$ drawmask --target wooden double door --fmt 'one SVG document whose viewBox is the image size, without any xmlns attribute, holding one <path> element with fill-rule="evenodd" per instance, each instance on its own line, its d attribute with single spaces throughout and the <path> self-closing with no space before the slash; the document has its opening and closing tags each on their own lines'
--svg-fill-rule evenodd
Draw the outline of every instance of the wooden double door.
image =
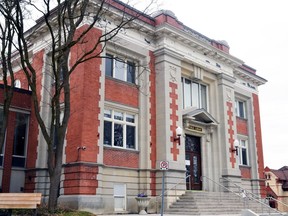
<svg viewBox="0 0 288 216">
<path fill-rule="evenodd" d="M 185 141 L 185 156 L 186 172 L 186 176 L 191 176 L 186 178 L 186 186 L 187 190 L 202 190 L 201 167 L 201 138 L 199 137 L 194 136 L 186 134 Z"/>
</svg>

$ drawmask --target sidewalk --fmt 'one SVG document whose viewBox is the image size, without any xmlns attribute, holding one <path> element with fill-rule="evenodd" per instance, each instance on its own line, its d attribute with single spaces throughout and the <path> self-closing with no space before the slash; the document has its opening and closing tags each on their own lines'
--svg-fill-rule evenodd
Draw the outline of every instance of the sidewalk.
<svg viewBox="0 0 288 216">
<path fill-rule="evenodd" d="M 200 215 L 203 216 L 239 216 L 242 214 L 226 214 L 224 215 Z M 121 214 L 115 214 L 118 216 L 139 216 L 139 214 L 125 214 L 127 215 Z M 183 216 L 183 215 L 167 214 L 163 214 L 163 216 Z M 147 216 L 159 216 L 162 214 L 147 214 Z M 101 216 L 112 216 L 110 215 L 98 215 Z"/>
</svg>

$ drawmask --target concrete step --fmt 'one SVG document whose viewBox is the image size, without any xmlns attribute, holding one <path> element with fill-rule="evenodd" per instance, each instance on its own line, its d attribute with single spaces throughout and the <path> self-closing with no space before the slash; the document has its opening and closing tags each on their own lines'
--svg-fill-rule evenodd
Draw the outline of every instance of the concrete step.
<svg viewBox="0 0 288 216">
<path fill-rule="evenodd" d="M 241 214 L 242 209 L 248 208 L 255 212 L 263 213 L 263 209 L 260 204 L 252 200 L 247 201 L 245 206 L 243 200 L 234 194 L 226 192 L 226 193 L 215 192 L 195 191 L 187 191 L 184 195 L 180 196 L 178 200 L 170 206 L 170 207 L 165 213 L 169 214 L 186 215 L 229 215 L 234 214 L 232 215 L 237 215 Z"/>
</svg>

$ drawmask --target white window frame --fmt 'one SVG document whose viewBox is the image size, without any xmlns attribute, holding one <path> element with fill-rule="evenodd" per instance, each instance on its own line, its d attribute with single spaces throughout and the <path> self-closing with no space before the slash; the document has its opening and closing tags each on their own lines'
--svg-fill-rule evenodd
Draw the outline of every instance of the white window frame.
<svg viewBox="0 0 288 216">
<path fill-rule="evenodd" d="M 193 80 L 183 77 L 181 78 L 182 88 L 182 108 L 185 109 L 191 107 L 203 108 L 207 110 L 208 111 L 209 104 L 208 103 L 209 99 L 208 98 L 208 86 L 204 84 L 196 82 L 193 81 Z M 185 98 L 187 97 L 185 94 L 185 80 L 191 81 L 190 82 L 190 92 L 191 98 L 189 99 L 191 104 L 189 105 L 186 104 Z M 202 89 L 201 86 L 204 86 L 206 90 L 206 107 L 203 107 Z M 194 100 L 193 102 L 193 97 L 195 97 L 194 93 L 193 92 L 193 87 L 195 87 L 195 83 L 197 86 L 197 93 L 199 93 L 195 96 L 199 97 L 197 99 L 197 103 L 199 104 L 195 104 Z"/>
<path fill-rule="evenodd" d="M 138 116 L 137 114 L 125 111 L 117 110 L 118 109 L 105 108 L 104 111 L 104 123 L 105 121 L 110 122 L 112 122 L 111 143 L 112 141 L 111 145 L 110 145 L 103 143 L 104 145 L 105 146 L 117 148 L 133 150 L 137 150 L 138 148 L 138 126 L 137 128 L 138 122 Z M 115 146 L 114 143 L 114 125 L 116 124 L 114 123 L 123 125 L 123 146 Z M 134 148 L 128 148 L 127 146 L 126 127 L 127 129 L 126 125 L 135 127 L 135 141 Z M 117 113 L 122 113 L 123 115 L 123 120 L 118 120 L 114 118 L 114 114 Z M 126 116 L 130 115 L 134 116 L 134 123 L 127 121 Z M 106 117 L 105 114 L 106 111 L 111 111 L 111 118 Z M 103 123 L 103 138 L 104 136 L 104 134 L 105 126 Z M 104 143 L 104 138 L 103 140 Z"/>
<path fill-rule="evenodd" d="M 19 88 L 21 88 L 21 81 L 18 79 L 17 78 L 14 82 L 14 87 Z"/>
<path fill-rule="evenodd" d="M 238 153 L 239 161 L 239 165 L 248 166 L 249 166 L 249 159 L 248 140 L 246 139 L 239 139 Z M 246 159 L 247 164 L 243 164 L 243 152 L 244 148 L 246 151 Z"/>
<path fill-rule="evenodd" d="M 138 73 L 135 61 L 132 60 L 132 58 L 126 58 L 122 56 L 118 56 L 108 52 L 106 55 L 107 56 L 112 56 L 112 58 L 106 58 L 105 61 L 108 59 L 111 59 L 112 61 L 112 76 L 108 76 L 110 77 L 115 78 L 115 79 L 123 81 L 128 83 L 137 84 L 136 78 Z M 127 77 L 128 69 L 128 62 L 134 64 L 134 82 L 131 82 L 127 80 L 128 76 Z M 123 64 L 124 68 L 124 74 L 121 76 L 125 77 L 123 79 L 119 77 L 115 76 L 118 74 L 116 74 L 117 62 Z M 106 67 L 105 70 L 105 74 L 107 77 L 106 72 Z M 116 60 L 119 59 L 120 61 Z M 106 63 L 105 64 L 106 66 Z"/>
<path fill-rule="evenodd" d="M 247 111 L 246 113 L 247 107 L 246 109 L 247 104 L 246 101 L 236 99 L 235 102 L 235 112 L 237 117 L 245 119 L 247 118 Z M 241 116 L 240 109 L 240 104 L 243 104 L 243 116 Z"/>
</svg>

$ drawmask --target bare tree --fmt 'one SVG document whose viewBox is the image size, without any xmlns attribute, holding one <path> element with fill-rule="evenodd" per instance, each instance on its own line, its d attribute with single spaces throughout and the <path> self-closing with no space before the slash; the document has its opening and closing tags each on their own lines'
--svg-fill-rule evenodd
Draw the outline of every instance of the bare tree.
<svg viewBox="0 0 288 216">
<path fill-rule="evenodd" d="M 33 102 L 36 118 L 44 138 L 47 144 L 48 158 L 47 164 L 50 180 L 49 199 L 48 208 L 53 211 L 57 206 L 57 198 L 60 182 L 62 163 L 63 147 L 70 114 L 70 98 L 71 94 L 70 77 L 77 66 L 94 58 L 104 58 L 103 53 L 106 43 L 114 39 L 122 29 L 129 28 L 129 24 L 140 17 L 145 16 L 144 13 L 154 2 L 151 0 L 146 8 L 143 12 L 133 10 L 128 6 L 116 0 L 71 0 L 59 1 L 43 0 L 41 6 L 34 4 L 32 0 L 11 0 L 11 6 L 1 4 L 0 9 L 1 14 L 10 25 L 7 33 L 5 27 L 2 31 L 3 38 L 8 38 L 15 49 L 30 88 L 32 92 Z M 51 96 L 49 100 L 50 112 L 49 121 L 45 121 L 44 116 L 41 115 L 40 99 L 37 94 L 37 81 L 37 70 L 30 60 L 30 39 L 40 29 L 45 29 L 49 37 L 49 41 L 45 41 L 49 47 L 49 54 L 54 82 L 53 89 L 49 90 Z M 71 49 L 76 46 L 87 43 L 87 35 L 96 26 L 102 29 L 102 35 L 95 37 L 93 43 L 78 54 L 77 58 L 73 63 L 69 62 L 69 57 Z M 101 26 L 101 21 L 105 20 L 111 5 L 116 2 L 121 4 L 121 19 L 116 20 L 114 27 Z M 25 32 L 25 16 L 27 13 L 26 6 L 30 6 L 36 11 L 42 14 L 42 16 L 34 27 Z M 4 62 L 8 62 L 11 57 L 11 53 L 6 57 L 7 52 L 3 51 L 2 58 L 3 71 L 6 67 Z M 12 47 L 8 47 L 8 55 L 11 51 Z M 12 43 L 14 37 L 18 40 L 14 43 Z M 57 145 L 55 146 L 55 137 L 57 137 Z M 52 8 L 53 2 L 56 7 Z"/>
<path fill-rule="evenodd" d="M 14 36 L 15 32 L 11 20 L 6 19 L 2 22 L 0 22 L 0 36 L 1 46 L 0 44 L 1 53 L 0 60 L 1 76 L 3 80 L 3 107 L 0 111 L 0 154 L 3 150 L 5 138 L 5 132 L 7 127 L 9 111 L 13 95 L 13 90 L 14 78 L 12 62 L 13 55 L 12 57 L 13 40 L 11 40 Z M 11 14 L 13 9 L 13 5 L 8 2 L 3 2 L 3 4 L 7 9 L 7 13 Z"/>
</svg>

